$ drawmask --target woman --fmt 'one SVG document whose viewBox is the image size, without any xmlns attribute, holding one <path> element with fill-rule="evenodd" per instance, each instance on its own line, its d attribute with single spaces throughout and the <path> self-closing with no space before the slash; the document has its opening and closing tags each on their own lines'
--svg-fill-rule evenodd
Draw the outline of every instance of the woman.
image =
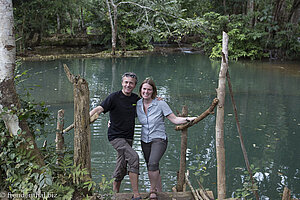
<svg viewBox="0 0 300 200">
<path fill-rule="evenodd" d="M 142 83 L 139 89 L 139 94 L 141 98 L 137 103 L 137 115 L 140 122 L 142 126 L 141 140 L 142 149 L 147 166 L 151 186 L 150 189 L 150 199 L 157 199 L 157 195 L 156 192 L 161 192 L 162 189 L 161 184 L 161 179 L 159 171 L 159 162 L 163 155 L 166 150 L 168 141 L 165 129 L 164 120 L 165 117 L 169 119 L 172 123 L 177 124 L 182 124 L 193 120 L 197 117 L 177 117 L 172 111 L 166 102 L 161 100 L 159 102 L 156 98 L 157 94 L 157 90 L 154 82 L 152 79 L 146 78 Z"/>
</svg>

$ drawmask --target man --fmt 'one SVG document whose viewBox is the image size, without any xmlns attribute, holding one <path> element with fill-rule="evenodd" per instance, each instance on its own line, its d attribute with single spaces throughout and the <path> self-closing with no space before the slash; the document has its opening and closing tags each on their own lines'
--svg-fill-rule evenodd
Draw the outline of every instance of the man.
<svg viewBox="0 0 300 200">
<path fill-rule="evenodd" d="M 98 106 L 91 111 L 90 112 L 90 116 L 93 116 L 96 112 L 99 116 L 102 112 L 105 113 L 109 111 L 110 121 L 110 125 L 108 129 L 108 139 L 111 144 L 117 152 L 117 158 L 116 167 L 113 176 L 115 179 L 113 185 L 113 190 L 119 193 L 121 182 L 127 173 L 127 164 L 128 166 L 128 172 L 133 192 L 132 200 L 137 200 L 142 199 L 138 191 L 139 158 L 138 154 L 134 151 L 132 147 L 134 131 L 135 120 L 136 114 L 136 104 L 139 98 L 136 94 L 132 93 L 137 83 L 137 77 L 135 73 L 129 72 L 125 72 L 122 77 L 122 90 L 115 92 L 111 94 Z"/>
</svg>

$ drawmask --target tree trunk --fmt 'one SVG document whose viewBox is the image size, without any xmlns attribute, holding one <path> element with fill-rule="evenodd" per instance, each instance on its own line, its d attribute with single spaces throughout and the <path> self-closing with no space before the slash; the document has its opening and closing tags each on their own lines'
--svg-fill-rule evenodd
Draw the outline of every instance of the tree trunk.
<svg viewBox="0 0 300 200">
<path fill-rule="evenodd" d="M 274 7 L 273 16 L 273 21 L 278 23 L 279 25 L 280 26 L 284 24 L 286 20 L 285 21 L 286 15 L 286 0 L 276 0 Z"/>
<path fill-rule="evenodd" d="M 255 12 L 254 11 L 254 0 L 247 0 L 247 14 Z"/>
<path fill-rule="evenodd" d="M 298 0 L 294 0 L 294 1 L 290 10 L 287 21 L 290 22 L 296 25 L 297 23 L 298 25 L 300 14 L 300 1 Z"/>
<path fill-rule="evenodd" d="M 216 123 L 216 147 L 217 167 L 217 181 L 218 199 L 225 199 L 226 197 L 226 188 L 225 165 L 225 158 L 224 135 L 224 110 L 225 96 L 226 78 L 226 74 L 228 67 L 228 36 L 224 31 L 223 34 L 222 52 L 225 56 L 222 57 L 222 59 L 221 68 L 219 74 L 219 79 L 217 91 L 217 97 L 219 101 L 218 104 L 217 108 Z"/>
<path fill-rule="evenodd" d="M 110 21 L 112 34 L 111 43 L 112 41 L 112 55 L 115 55 L 117 39 L 117 7 L 114 3 L 113 0 L 110 1 L 110 4 L 109 4 L 108 0 L 106 0 L 106 2 L 108 9 Z M 113 13 L 112 14 L 111 7 L 112 5 L 113 9 Z M 110 5 L 111 4 L 111 6 Z"/>
<path fill-rule="evenodd" d="M 80 9 L 81 17 L 80 25 L 80 29 L 81 33 L 85 34 L 86 36 L 87 33 L 85 25 L 84 17 L 83 8 L 81 5 Z"/>
<path fill-rule="evenodd" d="M 84 79 L 79 76 L 75 76 L 71 74 L 66 64 L 64 64 L 64 68 L 67 76 L 69 80 L 73 85 L 74 99 L 74 163 L 76 166 L 80 165 L 80 169 L 86 168 L 89 173 L 83 181 L 90 180 L 91 178 L 91 147 L 90 149 L 91 143 L 90 118 L 89 113 L 89 91 L 88 84 Z"/>
<path fill-rule="evenodd" d="M 117 40 L 117 7 L 114 3 L 113 5 L 113 0 L 111 0 L 113 7 L 114 23 L 113 29 L 114 28 L 112 36 L 112 51 L 113 55 L 115 55 Z"/>
<path fill-rule="evenodd" d="M 182 130 L 181 139 L 181 149 L 180 162 L 180 166 L 178 178 L 177 188 L 177 192 L 182 192 L 184 189 L 185 178 L 186 164 L 186 159 L 187 141 L 187 128 L 186 128 Z M 185 105 L 182 109 L 182 114 L 179 116 L 186 117 L 188 114 L 188 110 L 186 106 Z"/>
<path fill-rule="evenodd" d="M 253 14 L 254 12 L 254 0 L 248 0 L 247 3 L 247 14 Z M 250 21 L 250 25 L 253 27 L 255 24 L 255 18 L 254 15 Z"/>
<path fill-rule="evenodd" d="M 2 0 L 0 3 L 0 22 L 1 26 L 0 33 L 0 113 L 4 112 L 2 118 L 8 130 L 11 135 L 17 135 L 24 131 L 25 140 L 29 142 L 22 147 L 30 151 L 33 151 L 33 155 L 37 156 L 35 158 L 36 163 L 40 165 L 45 165 L 41 154 L 36 144 L 33 136 L 29 129 L 27 122 L 25 120 L 19 120 L 17 113 L 21 107 L 14 83 L 14 78 L 15 62 L 16 52 L 15 39 L 13 30 L 13 26 L 14 22 L 12 0 Z M 33 149 L 29 149 L 30 146 L 33 146 Z"/>
<path fill-rule="evenodd" d="M 58 13 L 57 14 L 57 34 L 60 34 L 61 32 L 61 28 L 60 17 Z"/>
<path fill-rule="evenodd" d="M 73 17 L 68 11 L 68 14 L 70 18 L 70 35 L 73 36 L 74 35 L 73 24 Z"/>
</svg>

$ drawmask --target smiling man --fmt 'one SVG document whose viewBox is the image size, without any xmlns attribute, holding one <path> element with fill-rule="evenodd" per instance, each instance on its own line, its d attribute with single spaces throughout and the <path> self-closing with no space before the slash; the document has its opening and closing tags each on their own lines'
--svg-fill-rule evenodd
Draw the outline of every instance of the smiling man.
<svg viewBox="0 0 300 200">
<path fill-rule="evenodd" d="M 120 189 L 121 182 L 128 172 L 134 196 L 133 194 L 132 200 L 137 200 L 141 199 L 138 189 L 139 161 L 139 157 L 136 151 L 132 148 L 134 132 L 135 121 L 136 113 L 136 104 L 139 98 L 137 94 L 132 93 L 137 83 L 137 77 L 135 73 L 127 72 L 122 75 L 122 90 L 115 92 L 111 94 L 98 106 L 91 111 L 90 112 L 90 116 L 93 116 L 96 112 L 99 116 L 101 113 L 105 113 L 109 111 L 110 123 L 108 130 L 108 139 L 111 144 L 117 152 L 117 156 L 116 167 L 113 176 L 115 179 L 113 185 L 113 190 L 118 193 Z"/>
</svg>

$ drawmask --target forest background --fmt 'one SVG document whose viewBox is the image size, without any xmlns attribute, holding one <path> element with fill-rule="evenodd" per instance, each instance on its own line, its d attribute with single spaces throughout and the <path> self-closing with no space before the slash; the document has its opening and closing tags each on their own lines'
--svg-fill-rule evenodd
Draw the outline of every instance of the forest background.
<svg viewBox="0 0 300 200">
<path fill-rule="evenodd" d="M 74 50 L 88 52 L 111 50 L 114 55 L 115 51 L 138 50 L 150 50 L 159 45 L 172 45 L 182 47 L 187 45 L 194 50 L 199 50 L 212 58 L 220 57 L 222 35 L 222 31 L 227 31 L 229 38 L 229 58 L 237 60 L 242 58 L 259 59 L 267 58 L 274 59 L 295 59 L 299 57 L 300 41 L 299 27 L 300 5 L 300 0 L 146 0 L 130 0 L 126 1 L 108 0 L 23 0 L 13 0 L 18 55 L 27 56 L 37 52 L 41 53 L 45 47 L 53 47 Z"/>
</svg>

